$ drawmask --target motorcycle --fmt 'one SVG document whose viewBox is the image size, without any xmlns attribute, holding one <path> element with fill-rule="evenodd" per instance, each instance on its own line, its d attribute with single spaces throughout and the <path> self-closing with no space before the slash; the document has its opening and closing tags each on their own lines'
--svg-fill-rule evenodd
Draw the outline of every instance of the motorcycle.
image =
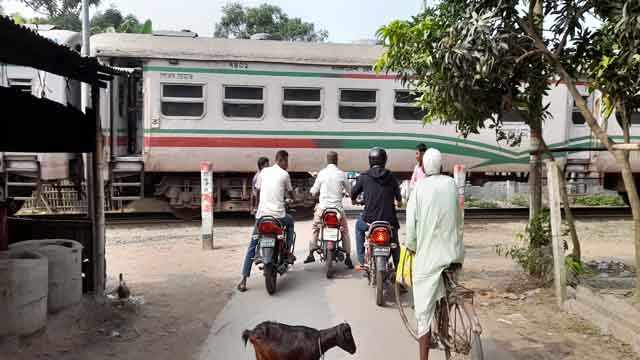
<svg viewBox="0 0 640 360">
<path fill-rule="evenodd" d="M 257 255 L 253 262 L 263 271 L 265 279 L 265 284 L 268 294 L 272 295 L 276 292 L 277 276 L 282 275 L 288 271 L 289 265 L 286 258 L 287 252 L 286 233 L 287 229 L 278 219 L 272 216 L 262 216 L 257 223 L 257 234 L 253 236 L 258 237 L 258 244 Z M 295 232 L 293 235 L 295 241 Z"/>
<path fill-rule="evenodd" d="M 320 245 L 316 250 L 322 261 L 326 263 L 326 277 L 330 279 L 333 275 L 334 271 L 333 267 L 335 262 L 344 262 L 346 258 L 344 249 L 340 246 L 342 239 L 342 232 L 340 231 L 342 214 L 338 209 L 332 208 L 326 208 L 323 212 L 321 217 L 322 221 L 319 233 L 319 239 Z"/>
<path fill-rule="evenodd" d="M 370 224 L 368 232 L 365 235 L 365 260 L 369 285 L 373 285 L 375 289 L 375 299 L 378 306 L 384 306 L 384 288 L 385 284 L 393 274 L 393 270 L 389 262 L 392 247 L 398 246 L 390 240 L 393 235 L 392 228 L 389 222 L 383 221 L 377 221 Z"/>
</svg>

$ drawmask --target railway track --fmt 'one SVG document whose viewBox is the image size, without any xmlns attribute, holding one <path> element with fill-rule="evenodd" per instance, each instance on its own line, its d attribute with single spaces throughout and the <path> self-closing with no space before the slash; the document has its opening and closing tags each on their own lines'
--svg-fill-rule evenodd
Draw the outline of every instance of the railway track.
<svg viewBox="0 0 640 360">
<path fill-rule="evenodd" d="M 167 224 L 191 222 L 198 223 L 198 219 L 191 220 L 181 219 L 171 213 L 165 212 L 107 212 L 105 215 L 107 225 Z M 465 221 L 527 220 L 528 216 L 528 208 L 467 208 L 465 211 Z M 575 218 L 579 220 L 596 219 L 622 219 L 631 218 L 631 210 L 627 207 L 573 207 L 572 210 Z M 67 220 L 81 218 L 85 216 L 81 214 L 46 214 L 44 215 L 31 215 L 27 217 L 36 218 L 58 220 Z M 216 215 L 217 219 L 239 219 L 250 220 L 251 216 L 247 213 L 221 213 Z M 362 209 L 347 209 L 345 211 L 348 217 L 356 217 L 361 213 Z M 311 212 L 298 212 L 295 216 L 304 219 L 311 217 Z M 404 218 L 404 210 L 399 210 L 400 217 Z"/>
</svg>

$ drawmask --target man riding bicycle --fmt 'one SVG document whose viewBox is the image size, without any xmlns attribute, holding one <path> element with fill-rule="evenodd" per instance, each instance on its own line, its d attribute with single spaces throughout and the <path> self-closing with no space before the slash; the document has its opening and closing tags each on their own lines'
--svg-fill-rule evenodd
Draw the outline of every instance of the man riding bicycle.
<svg viewBox="0 0 640 360">
<path fill-rule="evenodd" d="M 415 315 L 418 322 L 418 334 L 421 360 L 428 360 L 431 337 L 430 328 L 435 315 L 436 304 L 445 294 L 444 284 L 442 280 L 442 272 L 453 264 L 462 264 L 464 257 L 464 247 L 461 228 L 462 220 L 462 209 L 459 202 L 459 197 L 456 184 L 453 178 L 440 174 L 442 156 L 438 150 L 431 148 L 426 151 L 423 160 L 424 171 L 427 177 L 417 183 L 410 197 L 407 207 L 406 233 L 407 237 L 406 243 L 407 249 L 415 254 L 413 269 L 413 289 Z"/>
</svg>

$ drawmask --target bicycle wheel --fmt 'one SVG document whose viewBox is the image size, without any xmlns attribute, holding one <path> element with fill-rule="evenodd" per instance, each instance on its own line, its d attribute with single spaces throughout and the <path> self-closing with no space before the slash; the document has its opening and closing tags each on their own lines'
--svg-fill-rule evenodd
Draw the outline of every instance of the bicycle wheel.
<svg viewBox="0 0 640 360">
<path fill-rule="evenodd" d="M 480 334 L 474 333 L 473 335 L 471 353 L 471 360 L 484 360 L 484 356 L 483 349 L 480 337 Z"/>
<path fill-rule="evenodd" d="M 483 352 L 479 333 L 474 330 L 474 321 L 476 321 L 475 314 L 473 314 L 472 304 L 461 304 L 457 302 L 450 305 L 448 315 L 449 320 L 448 329 L 448 336 L 453 353 L 454 352 L 472 360 L 483 360 Z"/>
<path fill-rule="evenodd" d="M 418 332 L 417 321 L 415 317 L 413 294 L 412 289 L 404 286 L 401 283 L 396 281 L 394 286 L 395 292 L 396 305 L 399 311 L 402 320 L 407 330 L 414 339 L 418 342 Z"/>
</svg>

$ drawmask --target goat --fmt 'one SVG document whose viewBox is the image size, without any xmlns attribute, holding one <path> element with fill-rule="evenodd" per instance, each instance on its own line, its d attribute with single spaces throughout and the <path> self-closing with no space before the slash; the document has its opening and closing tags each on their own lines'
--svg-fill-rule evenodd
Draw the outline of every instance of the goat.
<svg viewBox="0 0 640 360">
<path fill-rule="evenodd" d="M 356 353 L 356 347 L 349 324 L 345 323 L 324 330 L 319 330 L 303 326 L 293 326 L 267 321 L 258 325 L 252 330 L 246 330 L 241 334 L 245 346 L 249 340 L 255 348 L 256 360 L 319 360 L 327 350 L 337 346 L 351 354 Z"/>
</svg>

